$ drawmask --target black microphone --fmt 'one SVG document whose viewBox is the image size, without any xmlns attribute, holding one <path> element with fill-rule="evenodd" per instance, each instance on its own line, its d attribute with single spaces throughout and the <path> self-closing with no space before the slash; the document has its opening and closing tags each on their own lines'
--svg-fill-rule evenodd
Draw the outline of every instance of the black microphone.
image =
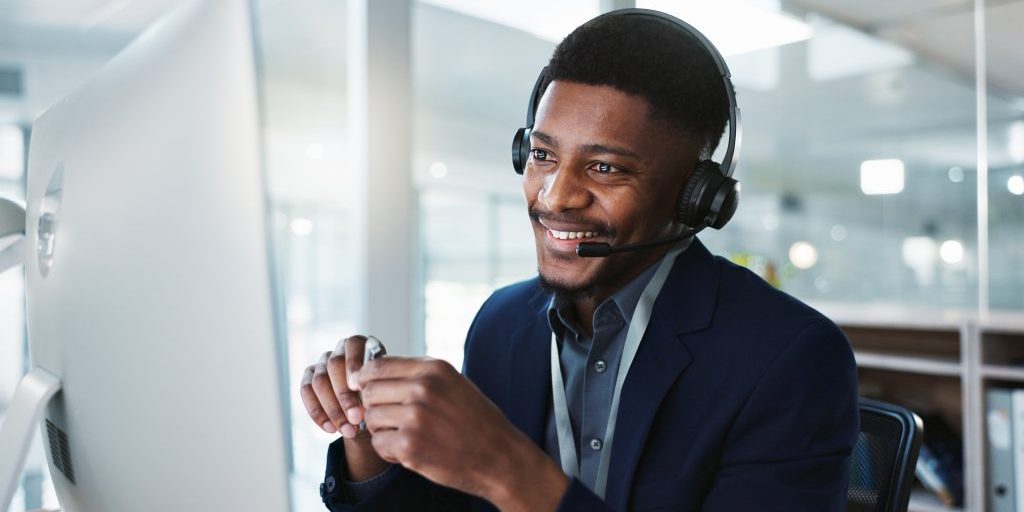
<svg viewBox="0 0 1024 512">
<path fill-rule="evenodd" d="M 685 225 L 683 232 L 674 236 L 643 242 L 625 245 L 613 246 L 607 243 L 599 242 L 583 242 L 578 244 L 576 248 L 576 252 L 579 257 L 589 258 L 594 257 L 606 257 L 612 254 L 617 253 L 634 251 L 652 248 L 680 241 L 687 238 L 694 236 L 708 226 L 708 222 L 703 222 L 702 224 L 694 228 Z"/>
</svg>

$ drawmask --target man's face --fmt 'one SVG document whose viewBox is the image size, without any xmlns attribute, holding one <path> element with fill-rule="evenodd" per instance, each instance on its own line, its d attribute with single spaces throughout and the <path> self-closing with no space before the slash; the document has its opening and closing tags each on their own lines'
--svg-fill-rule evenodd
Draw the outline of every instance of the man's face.
<svg viewBox="0 0 1024 512">
<path fill-rule="evenodd" d="M 651 116 L 649 102 L 640 96 L 630 95 L 608 86 L 596 86 L 556 80 L 547 89 L 539 105 L 531 141 L 531 152 L 522 183 L 534 230 L 539 273 L 544 280 L 557 289 L 576 292 L 592 291 L 597 287 L 609 287 L 614 290 L 662 255 L 666 249 L 623 253 L 604 258 L 579 258 L 575 252 L 577 244 L 584 241 L 603 242 L 618 245 L 645 241 L 674 234 L 681 227 L 673 218 L 676 199 L 695 159 L 695 151 L 676 131 Z"/>
</svg>

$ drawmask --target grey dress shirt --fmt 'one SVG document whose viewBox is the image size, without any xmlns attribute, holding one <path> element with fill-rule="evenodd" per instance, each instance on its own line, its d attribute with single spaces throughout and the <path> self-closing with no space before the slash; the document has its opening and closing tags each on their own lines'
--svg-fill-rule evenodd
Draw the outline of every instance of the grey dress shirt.
<svg viewBox="0 0 1024 512">
<path fill-rule="evenodd" d="M 595 484 L 619 366 L 631 318 L 641 295 L 658 267 L 656 263 L 647 268 L 625 286 L 599 305 L 594 311 L 592 335 L 588 336 L 577 324 L 571 304 L 560 304 L 553 298 L 548 310 L 548 322 L 560 345 L 559 353 L 566 398 L 575 441 L 580 479 L 587 487 L 593 488 Z M 561 467 L 561 462 L 553 404 L 549 404 L 544 447 L 545 452 Z"/>
</svg>

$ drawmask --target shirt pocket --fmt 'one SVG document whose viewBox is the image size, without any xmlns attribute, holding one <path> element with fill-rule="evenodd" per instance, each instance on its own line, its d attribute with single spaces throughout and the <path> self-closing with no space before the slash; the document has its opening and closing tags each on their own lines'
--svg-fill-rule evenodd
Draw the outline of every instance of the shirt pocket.
<svg viewBox="0 0 1024 512">
<path fill-rule="evenodd" d="M 692 475 L 668 479 L 642 482 L 632 488 L 629 510 L 637 512 L 672 511 L 697 511 L 707 491 L 714 473 L 713 469 Z"/>
</svg>

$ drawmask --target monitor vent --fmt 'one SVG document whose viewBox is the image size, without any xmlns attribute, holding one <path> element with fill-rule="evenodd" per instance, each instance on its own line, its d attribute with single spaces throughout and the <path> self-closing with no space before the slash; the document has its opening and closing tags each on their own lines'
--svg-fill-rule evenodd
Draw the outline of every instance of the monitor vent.
<svg viewBox="0 0 1024 512">
<path fill-rule="evenodd" d="M 22 70 L 12 67 L 0 67 L 0 95 L 18 97 L 22 96 Z"/>
<path fill-rule="evenodd" d="M 55 467 L 62 472 L 69 481 L 74 484 L 75 480 L 67 434 L 48 419 L 47 418 L 46 423 L 51 455 L 51 458 Z"/>
</svg>

